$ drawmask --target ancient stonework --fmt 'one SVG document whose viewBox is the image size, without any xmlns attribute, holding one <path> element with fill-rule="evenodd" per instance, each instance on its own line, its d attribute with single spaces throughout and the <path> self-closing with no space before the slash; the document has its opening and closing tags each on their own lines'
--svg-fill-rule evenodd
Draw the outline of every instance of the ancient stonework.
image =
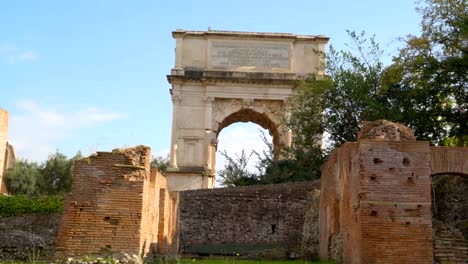
<svg viewBox="0 0 468 264">
<path fill-rule="evenodd" d="M 322 167 L 320 214 L 320 256 L 322 260 L 333 259 L 340 263 L 432 263 L 434 256 L 431 205 L 431 175 L 445 173 L 468 175 L 468 159 L 462 160 L 468 153 L 468 148 L 444 148 L 430 147 L 429 142 L 412 140 L 412 133 L 400 125 L 385 121 L 366 124 L 358 142 L 345 144 L 332 152 L 329 159 Z"/>
<path fill-rule="evenodd" d="M 316 51 L 324 51 L 328 38 L 324 36 L 308 36 L 278 33 L 239 32 L 227 31 L 193 31 L 177 30 L 172 34 L 176 41 L 176 59 L 175 66 L 167 78 L 172 87 L 170 91 L 173 99 L 173 115 L 170 164 L 168 172 L 168 186 L 171 191 L 206 188 L 213 188 L 214 184 L 217 137 L 223 128 L 237 122 L 253 122 L 268 130 L 273 139 L 275 156 L 279 157 L 280 149 L 291 145 L 292 133 L 283 124 L 288 114 L 287 100 L 293 95 L 298 80 L 302 80 L 311 74 L 322 74 L 318 69 L 323 58 Z"/>
<path fill-rule="evenodd" d="M 147 256 L 151 251 L 166 250 L 173 239 L 168 237 L 171 230 L 167 225 L 171 220 L 170 214 L 172 209 L 169 203 L 169 195 L 166 191 L 165 181 L 162 175 L 155 170 L 150 174 L 150 162 L 151 156 L 149 147 L 139 146 L 131 149 L 117 149 L 110 152 L 100 152 L 90 157 L 75 161 L 74 167 L 72 191 L 66 198 L 61 224 L 58 234 L 56 252 L 58 258 L 75 257 L 94 255 L 107 256 L 105 255 L 133 254 L 143 257 Z"/>
<path fill-rule="evenodd" d="M 52 214 L 29 214 L 7 217 L 0 217 L 0 262 L 14 260 L 31 261 L 33 252 L 40 253 L 43 258 L 51 259 L 54 253 L 56 236 L 59 224 L 60 224 L 60 214 L 54 213 Z"/>
<path fill-rule="evenodd" d="M 210 190 L 194 190 L 180 192 L 180 213 L 179 217 L 180 233 L 180 248 L 185 254 L 218 255 L 234 255 L 239 254 L 243 256 L 272 258 L 305 257 L 303 245 L 307 245 L 308 257 L 318 256 L 315 250 L 310 251 L 310 247 L 318 247 L 318 229 L 308 226 L 306 230 L 312 230 L 316 235 L 309 234 L 303 235 L 307 209 L 307 203 L 316 201 L 318 206 L 318 196 L 313 196 L 317 199 L 310 200 L 308 194 L 319 190 L 319 182 L 308 182 L 304 183 L 293 183 L 239 187 L 222 188 Z M 308 216 L 308 224 L 315 220 L 319 212 L 314 216 Z"/>
<path fill-rule="evenodd" d="M 392 141 L 415 141 L 416 139 L 412 130 L 403 125 L 398 123 L 394 123 L 386 120 L 378 120 L 376 121 L 366 121 L 364 122 L 360 132 L 358 134 L 358 139 L 372 139 Z"/>
</svg>

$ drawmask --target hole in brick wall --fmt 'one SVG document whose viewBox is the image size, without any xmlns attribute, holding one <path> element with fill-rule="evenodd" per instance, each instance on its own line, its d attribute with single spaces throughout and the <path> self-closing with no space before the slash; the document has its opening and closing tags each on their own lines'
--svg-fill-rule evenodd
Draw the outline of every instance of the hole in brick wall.
<svg viewBox="0 0 468 264">
<path fill-rule="evenodd" d="M 374 164 L 379 164 L 383 162 L 384 161 L 378 158 L 374 158 L 373 160 Z"/>
<path fill-rule="evenodd" d="M 396 221 L 395 220 L 395 215 L 394 217 L 395 213 L 394 211 L 389 211 L 389 216 L 392 222 Z"/>
<path fill-rule="evenodd" d="M 83 211 L 83 208 L 80 208 L 79 211 Z"/>
<path fill-rule="evenodd" d="M 404 224 L 409 225 L 410 225 L 411 222 L 408 221 Z"/>
<path fill-rule="evenodd" d="M 108 249 L 111 249 L 112 248 L 111 245 L 106 245 L 104 246 Z"/>
<path fill-rule="evenodd" d="M 104 217 L 105 222 L 106 221 L 109 221 L 110 219 L 110 217 Z"/>
<path fill-rule="evenodd" d="M 375 181 L 376 179 L 376 177 L 375 176 L 372 176 L 371 175 L 370 180 Z"/>
<path fill-rule="evenodd" d="M 407 178 L 408 182 L 413 183 L 414 183 L 414 181 L 413 177 L 409 177 Z"/>
<path fill-rule="evenodd" d="M 423 206 L 420 204 L 418 204 L 417 207 L 420 208 Z"/>
<path fill-rule="evenodd" d="M 371 211 L 370 215 L 373 216 L 377 216 L 377 211 Z"/>
<path fill-rule="evenodd" d="M 389 171 L 394 172 L 395 170 L 395 168 L 389 168 Z"/>
<path fill-rule="evenodd" d="M 276 224 L 272 224 L 271 227 L 271 233 L 274 234 L 275 234 L 276 230 Z"/>
<path fill-rule="evenodd" d="M 409 158 L 405 158 L 407 157 L 403 158 L 403 163 L 402 161 L 403 165 L 407 166 L 410 165 L 410 161 Z"/>
</svg>

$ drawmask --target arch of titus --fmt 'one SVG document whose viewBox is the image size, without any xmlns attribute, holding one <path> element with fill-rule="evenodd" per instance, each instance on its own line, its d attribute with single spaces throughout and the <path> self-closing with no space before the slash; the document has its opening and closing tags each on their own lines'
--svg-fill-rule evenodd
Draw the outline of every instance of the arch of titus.
<svg viewBox="0 0 468 264">
<path fill-rule="evenodd" d="M 214 184 L 215 166 L 215 155 L 217 144 L 217 137 L 222 129 L 236 122 L 253 122 L 268 130 L 272 136 L 276 155 L 280 148 L 291 144 L 292 134 L 283 123 L 288 113 L 288 100 L 294 92 L 296 81 L 305 78 L 312 73 L 317 73 L 322 58 L 316 51 L 324 51 L 328 38 L 324 36 L 308 36 L 278 33 L 263 33 L 220 31 L 194 31 L 176 30 L 172 34 L 176 40 L 175 59 L 175 66 L 167 77 L 172 87 L 170 91 L 173 103 L 173 112 L 170 166 L 167 173 L 169 191 L 178 191 L 190 189 L 212 188 Z"/>
</svg>

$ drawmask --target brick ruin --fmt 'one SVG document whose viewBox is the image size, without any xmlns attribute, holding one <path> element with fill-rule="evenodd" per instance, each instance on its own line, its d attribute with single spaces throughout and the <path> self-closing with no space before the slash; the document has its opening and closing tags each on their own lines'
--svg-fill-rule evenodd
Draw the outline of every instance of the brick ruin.
<svg viewBox="0 0 468 264">
<path fill-rule="evenodd" d="M 303 229 L 309 192 L 320 189 L 318 182 L 243 187 L 172 192 L 167 189 L 166 177 L 155 170 L 150 170 L 150 151 L 148 147 L 139 146 L 135 148 L 113 150 L 112 152 L 101 152 L 75 162 L 74 167 L 72 192 L 67 196 L 56 243 L 56 257 L 60 259 L 94 255 L 119 257 L 124 253 L 146 257 L 152 254 L 171 254 L 180 252 L 198 254 L 213 254 L 232 255 L 239 253 L 244 255 L 274 258 L 298 257 L 303 255 L 303 243 L 317 245 L 316 241 L 311 243 L 303 240 Z M 318 200 L 317 196 L 313 206 L 317 208 Z"/>
<path fill-rule="evenodd" d="M 233 255 L 240 254 L 244 256 L 273 258 L 300 257 L 304 256 L 302 245 L 303 241 L 303 230 L 308 193 L 320 189 L 320 183 L 315 182 L 249 186 L 185 191 L 180 193 L 179 215 L 180 231 L 180 246 L 182 252 L 191 254 L 210 255 Z M 315 202 L 318 206 L 318 198 Z"/>
<path fill-rule="evenodd" d="M 321 190 L 319 195 L 317 183 L 307 183 L 171 192 L 168 188 L 166 177 L 150 167 L 150 150 L 145 146 L 99 153 L 75 162 L 72 191 L 67 198 L 57 238 L 56 256 L 60 258 L 90 255 L 118 255 L 122 253 L 134 254 L 143 257 L 153 254 L 191 253 L 231 255 L 237 253 L 257 257 L 312 257 L 319 254 L 322 260 L 332 259 L 340 263 L 432 263 L 434 257 L 441 263 L 464 263 L 468 260 L 468 245 L 466 240 L 455 238 L 441 226 L 433 226 L 431 208 L 431 175 L 448 174 L 468 176 L 468 148 L 431 147 L 427 141 L 416 141 L 410 130 L 400 125 L 385 121 L 365 124 L 357 142 L 347 143 L 332 152 L 329 159 L 322 168 Z M 311 200 L 320 200 L 320 205 Z"/>
<path fill-rule="evenodd" d="M 431 175 L 444 173 L 460 175 L 468 175 L 468 148 L 454 148 L 432 147 L 425 141 L 416 141 L 410 130 L 404 126 L 386 121 L 366 122 L 357 142 L 347 143 L 332 152 L 329 159 L 322 167 L 320 213 L 320 256 L 322 260 L 333 259 L 340 263 L 433 263 L 434 255 L 449 248 L 457 248 L 449 244 L 444 248 L 437 248 L 434 254 L 431 203 Z M 447 259 L 447 263 L 465 263 L 468 259 L 466 252 L 464 258 Z M 466 246 L 458 248 L 466 251 Z"/>
<path fill-rule="evenodd" d="M 145 256 L 151 253 L 163 253 L 169 250 L 173 242 L 173 228 L 169 224 L 176 220 L 171 218 L 175 216 L 174 211 L 177 206 L 177 197 L 172 197 L 166 190 L 166 179 L 156 170 L 150 170 L 150 164 L 151 156 L 149 147 L 140 146 L 129 149 L 117 149 L 110 152 L 99 152 L 95 155 L 76 161 L 74 165 L 72 192 L 67 196 L 60 226 L 57 237 L 56 256 L 60 258 L 90 255 L 117 255 L 124 253 Z"/>
<path fill-rule="evenodd" d="M 137 255 L 144 258 L 153 254 L 171 254 L 180 252 L 198 254 L 214 254 L 231 255 L 239 253 L 244 255 L 283 258 L 289 256 L 298 257 L 302 255 L 303 229 L 308 193 L 319 188 L 319 182 L 213 189 L 209 189 L 180 192 L 170 192 L 167 188 L 166 177 L 155 170 L 150 170 L 150 151 L 148 147 L 139 146 L 135 148 L 113 150 L 112 152 L 98 152 L 94 155 L 75 162 L 74 167 L 72 192 L 67 196 L 56 243 L 56 257 L 60 259 L 94 255 L 119 257 L 124 253 Z"/>
</svg>

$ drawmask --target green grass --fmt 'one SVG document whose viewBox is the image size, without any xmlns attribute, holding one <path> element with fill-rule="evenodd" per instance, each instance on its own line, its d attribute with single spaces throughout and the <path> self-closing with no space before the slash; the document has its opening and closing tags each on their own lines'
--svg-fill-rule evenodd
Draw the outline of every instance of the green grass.
<svg viewBox="0 0 468 264">
<path fill-rule="evenodd" d="M 223 258 L 193 258 L 192 259 L 184 258 L 180 259 L 180 264 L 320 264 L 318 263 L 325 264 L 333 264 L 334 262 L 307 261 L 301 260 L 264 260 L 266 259 L 258 260 L 250 260 L 240 259 L 233 257 Z"/>
<path fill-rule="evenodd" d="M 224 258 L 226 259 L 218 258 L 206 258 L 202 259 L 194 258 L 190 259 L 186 258 L 183 258 L 178 261 L 168 261 L 166 263 L 189 264 L 334 264 L 334 262 L 305 261 L 301 260 L 241 260 L 233 258 Z M 9 261 L 4 261 L 0 260 L 0 264 L 47 264 L 51 262 L 45 262 L 41 261 L 33 262 Z M 166 261 L 162 261 L 160 262 L 154 262 L 156 263 L 165 264 Z"/>
<path fill-rule="evenodd" d="M 197 259 L 193 258 L 195 259 L 181 259 L 180 262 L 182 264 L 313 264 L 317 263 L 326 264 L 331 264 L 335 262 L 318 262 L 320 261 L 315 262 L 300 260 L 241 260 L 233 258 L 221 259 Z"/>
</svg>

